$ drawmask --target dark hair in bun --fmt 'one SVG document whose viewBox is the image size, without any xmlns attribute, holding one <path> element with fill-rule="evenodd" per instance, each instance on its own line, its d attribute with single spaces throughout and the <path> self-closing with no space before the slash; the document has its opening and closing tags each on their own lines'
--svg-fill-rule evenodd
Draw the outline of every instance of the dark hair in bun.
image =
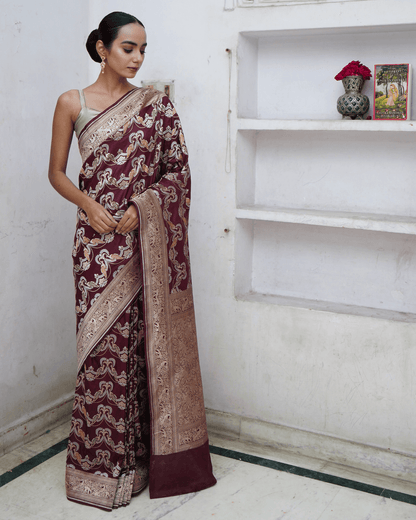
<svg viewBox="0 0 416 520">
<path fill-rule="evenodd" d="M 102 40 L 106 48 L 110 48 L 114 40 L 117 38 L 120 28 L 131 23 L 137 23 L 143 27 L 144 27 L 143 23 L 135 17 L 123 12 L 112 12 L 103 18 L 99 25 L 98 29 L 93 30 L 88 37 L 86 44 L 87 51 L 92 59 L 96 62 L 100 63 L 101 59 L 96 49 L 96 44 L 98 40 Z"/>
</svg>

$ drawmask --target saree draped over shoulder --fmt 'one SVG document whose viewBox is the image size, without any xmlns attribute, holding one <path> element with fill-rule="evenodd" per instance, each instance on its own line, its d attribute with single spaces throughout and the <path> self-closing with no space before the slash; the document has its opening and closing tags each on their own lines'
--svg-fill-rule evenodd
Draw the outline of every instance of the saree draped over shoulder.
<svg viewBox="0 0 416 520">
<path fill-rule="evenodd" d="M 84 211 L 79 208 L 73 253 L 76 299 L 78 371 L 67 457 L 66 482 L 67 498 L 107 510 L 129 503 L 131 496 L 143 489 L 149 480 L 150 498 L 157 498 L 198 491 L 215 484 L 209 452 L 202 387 L 197 347 L 187 233 L 190 198 L 190 178 L 186 147 L 179 118 L 168 98 L 158 91 L 146 88 L 138 88 L 129 92 L 116 103 L 92 119 L 79 134 L 79 145 L 83 164 L 80 174 L 80 189 L 102 205 L 119 222 L 129 205 L 134 205 L 139 215 L 139 230 L 123 235 L 114 232 L 99 234 L 93 230 Z"/>
</svg>

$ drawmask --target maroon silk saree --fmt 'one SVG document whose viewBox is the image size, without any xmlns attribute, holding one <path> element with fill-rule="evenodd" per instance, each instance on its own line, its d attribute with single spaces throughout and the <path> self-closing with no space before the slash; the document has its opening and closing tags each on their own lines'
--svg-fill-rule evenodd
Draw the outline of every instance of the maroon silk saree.
<svg viewBox="0 0 416 520">
<path fill-rule="evenodd" d="M 190 196 L 190 179 L 186 147 L 179 119 L 167 96 L 153 90 L 136 88 L 87 124 L 78 138 L 83 164 L 80 174 L 80 189 L 102 204 L 118 222 L 132 203 L 139 214 L 139 230 L 125 235 L 114 233 L 99 234 L 89 225 L 87 215 L 79 208 L 73 253 L 76 300 L 78 372 L 67 458 L 66 481 L 67 498 L 107 510 L 129 503 L 131 497 L 145 487 L 149 476 L 150 498 L 157 498 L 198 491 L 215 484 L 209 452 L 203 396 L 197 348 L 187 233 Z"/>
</svg>

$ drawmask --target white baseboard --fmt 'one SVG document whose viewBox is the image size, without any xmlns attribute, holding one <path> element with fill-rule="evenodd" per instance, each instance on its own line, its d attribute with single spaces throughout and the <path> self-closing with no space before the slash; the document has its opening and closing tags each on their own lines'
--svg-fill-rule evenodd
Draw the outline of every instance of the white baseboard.
<svg viewBox="0 0 416 520">
<path fill-rule="evenodd" d="M 322 434 L 315 433 L 213 410 L 207 408 L 206 414 L 209 433 L 214 433 L 221 436 L 255 444 L 262 445 L 312 458 L 334 463 L 416 483 L 416 457 L 413 455 L 362 444 Z M 0 456 L 5 454 L 43 434 L 48 429 L 56 427 L 70 419 L 74 397 L 72 393 L 65 396 L 46 407 L 24 417 L 0 431 Z"/>
<path fill-rule="evenodd" d="M 206 409 L 208 431 L 222 436 L 259 445 L 263 445 L 304 456 L 363 470 L 394 478 L 416 483 L 416 457 L 411 454 L 402 453 L 373 446 L 361 444 L 338 438 L 256 420 L 218 411 Z"/>
<path fill-rule="evenodd" d="M 45 407 L 41 408 L 30 414 L 26 415 L 0 431 L 0 456 L 1 456 L 24 444 L 28 443 L 41 435 L 47 430 L 61 425 L 71 417 L 74 395 L 70 393 Z"/>
</svg>

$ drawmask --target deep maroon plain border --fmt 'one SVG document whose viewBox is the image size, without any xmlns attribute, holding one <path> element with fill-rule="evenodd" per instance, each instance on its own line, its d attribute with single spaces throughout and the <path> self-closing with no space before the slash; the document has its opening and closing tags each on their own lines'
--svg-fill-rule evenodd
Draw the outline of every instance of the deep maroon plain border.
<svg viewBox="0 0 416 520">
<path fill-rule="evenodd" d="M 181 452 L 167 455 L 152 455 L 150 461 L 150 470 L 149 493 L 151 499 L 167 497 L 190 493 L 202 490 L 212 486 L 217 482 L 213 474 L 208 441 L 207 441 L 200 447 Z"/>
</svg>

